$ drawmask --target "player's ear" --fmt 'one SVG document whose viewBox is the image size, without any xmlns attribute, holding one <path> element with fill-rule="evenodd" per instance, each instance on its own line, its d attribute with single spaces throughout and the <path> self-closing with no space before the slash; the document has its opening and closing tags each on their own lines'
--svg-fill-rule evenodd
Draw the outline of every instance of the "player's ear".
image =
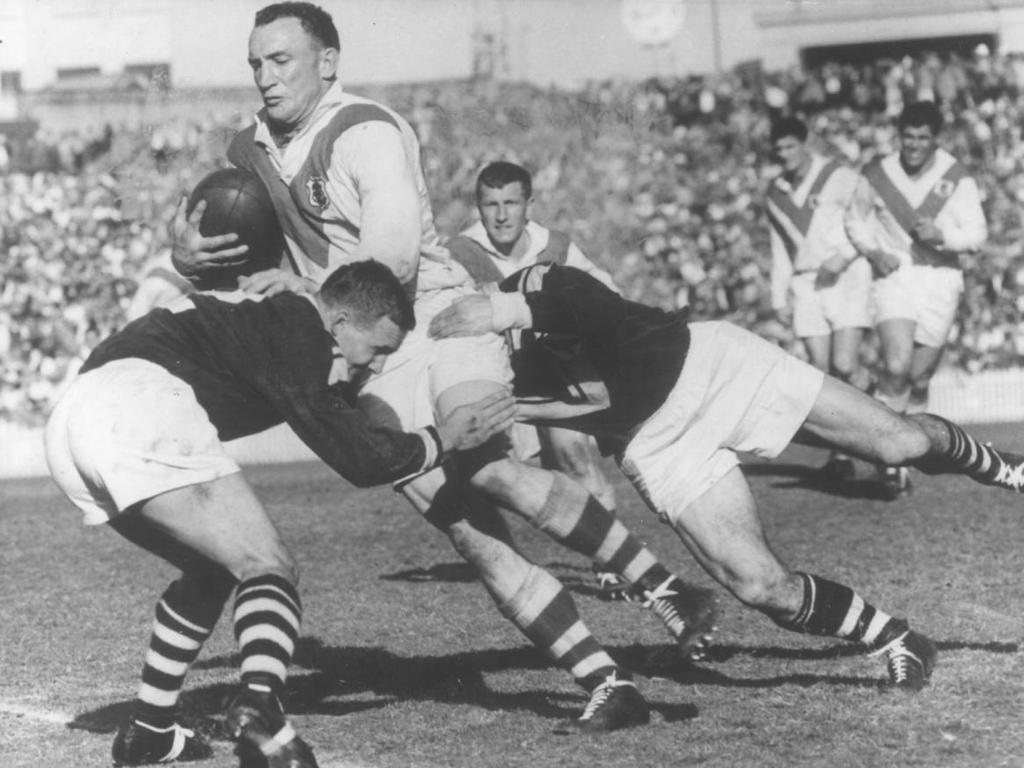
<svg viewBox="0 0 1024 768">
<path fill-rule="evenodd" d="M 331 323 L 330 330 L 332 334 L 336 333 L 352 321 L 352 315 L 350 309 L 344 306 L 334 307 L 331 313 Z"/>
<path fill-rule="evenodd" d="M 319 65 L 321 78 L 325 80 L 332 80 L 336 78 L 339 58 L 339 52 L 337 48 L 325 47 L 320 51 L 320 61 Z"/>
</svg>

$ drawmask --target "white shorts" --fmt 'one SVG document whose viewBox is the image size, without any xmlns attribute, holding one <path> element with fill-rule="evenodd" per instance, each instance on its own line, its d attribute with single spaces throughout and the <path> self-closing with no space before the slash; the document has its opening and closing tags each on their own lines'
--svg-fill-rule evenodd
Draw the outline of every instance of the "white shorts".
<svg viewBox="0 0 1024 768">
<path fill-rule="evenodd" d="M 834 285 L 824 288 L 815 288 L 816 273 L 803 273 L 795 275 L 792 281 L 793 303 L 793 327 L 795 335 L 799 338 L 826 336 L 840 329 L 871 328 L 870 293 L 872 280 L 871 269 L 866 259 L 857 257 L 844 271 Z"/>
<path fill-rule="evenodd" d="M 660 409 L 648 418 L 628 444 L 621 459 L 621 468 L 647 502 L 665 520 L 671 520 L 715 485 L 738 464 L 737 451 L 769 458 L 777 456 L 789 443 L 805 421 L 822 388 L 825 374 L 750 332 L 725 322 L 691 323 L 691 344 L 680 378 Z"/>
<path fill-rule="evenodd" d="M 886 277 L 874 280 L 873 287 L 874 320 L 876 325 L 885 320 L 900 319 L 913 320 L 916 324 L 913 342 L 928 347 L 939 348 L 945 345 L 956 317 L 963 286 L 963 273 L 959 269 L 908 264 L 901 267 Z"/>
<path fill-rule="evenodd" d="M 45 433 L 46 457 L 52 477 L 69 499 L 83 512 L 85 524 L 103 524 L 132 505 L 171 490 L 210 481 L 241 471 L 238 466 L 225 452 L 216 431 L 188 385 L 154 363 L 138 359 L 126 359 L 109 363 L 79 376 L 62 395 L 49 418 Z"/>
<path fill-rule="evenodd" d="M 512 371 L 504 338 L 495 334 L 436 340 L 426 335 L 430 320 L 459 297 L 476 292 L 472 287 L 458 287 L 429 292 L 416 296 L 416 328 L 409 333 L 399 349 L 388 358 L 382 371 L 368 380 L 360 392 L 359 406 L 376 420 L 394 428 L 410 431 L 434 424 L 436 420 L 434 405 L 439 395 L 454 385 L 472 381 L 489 381 L 511 389 Z"/>
</svg>

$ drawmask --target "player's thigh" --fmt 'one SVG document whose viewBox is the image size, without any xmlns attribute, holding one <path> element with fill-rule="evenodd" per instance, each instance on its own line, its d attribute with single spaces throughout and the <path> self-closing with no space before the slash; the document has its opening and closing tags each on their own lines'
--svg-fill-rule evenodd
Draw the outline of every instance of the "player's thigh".
<svg viewBox="0 0 1024 768">
<path fill-rule="evenodd" d="M 542 448 L 544 466 L 574 475 L 586 475 L 597 471 L 598 459 L 596 441 L 590 436 L 575 430 L 549 426 L 537 427 L 537 432 Z"/>
<path fill-rule="evenodd" d="M 294 581 L 297 575 L 294 563 L 276 527 L 244 477 L 237 473 L 210 482 L 171 490 L 143 502 L 126 514 L 137 515 L 155 534 L 190 550 L 225 569 L 239 580 L 269 572 L 278 573 Z"/>
<path fill-rule="evenodd" d="M 948 268 L 932 268 L 922 267 L 917 270 L 920 284 L 917 296 L 917 324 L 914 335 L 915 343 L 924 347 L 942 348 L 947 341 L 958 311 L 963 290 L 963 275 L 960 270 Z"/>
<path fill-rule="evenodd" d="M 435 403 L 435 408 L 440 419 L 446 418 L 452 411 L 461 406 L 475 402 L 496 392 L 508 392 L 508 387 L 505 383 L 484 379 L 459 382 L 447 387 L 436 396 Z"/>
<path fill-rule="evenodd" d="M 437 416 L 443 418 L 454 408 L 499 391 L 509 391 L 512 386 L 512 371 L 504 338 L 495 334 L 487 334 L 479 336 L 434 340 L 428 375 L 430 390 Z"/>
<path fill-rule="evenodd" d="M 803 425 L 801 432 L 809 434 L 818 442 L 837 447 L 868 460 L 881 460 L 887 463 L 901 463 L 906 457 L 921 455 L 927 450 L 927 437 L 913 423 L 855 387 L 832 377 L 825 377 L 824 383 Z"/>
<path fill-rule="evenodd" d="M 746 603 L 781 608 L 777 593 L 789 580 L 789 570 L 778 558 L 768 544 L 753 496 L 739 466 L 735 466 L 703 494 L 684 508 L 668 512 L 669 521 L 680 538 L 700 564 L 716 579 Z"/>
</svg>

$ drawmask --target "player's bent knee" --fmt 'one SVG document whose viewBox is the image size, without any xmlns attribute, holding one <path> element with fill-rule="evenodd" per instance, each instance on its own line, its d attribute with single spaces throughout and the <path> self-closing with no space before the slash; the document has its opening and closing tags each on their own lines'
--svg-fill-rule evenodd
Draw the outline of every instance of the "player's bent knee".
<svg viewBox="0 0 1024 768">
<path fill-rule="evenodd" d="M 728 587 L 739 601 L 750 607 L 773 616 L 793 610 L 794 604 L 798 607 L 803 597 L 801 587 L 788 572 L 772 577 L 764 575 L 759 578 L 738 578 Z"/>
<path fill-rule="evenodd" d="M 924 456 L 929 452 L 931 442 L 925 431 L 911 418 L 903 416 L 894 415 L 895 427 L 876 441 L 875 451 L 877 459 L 887 465 L 899 465 L 908 463 Z"/>
</svg>

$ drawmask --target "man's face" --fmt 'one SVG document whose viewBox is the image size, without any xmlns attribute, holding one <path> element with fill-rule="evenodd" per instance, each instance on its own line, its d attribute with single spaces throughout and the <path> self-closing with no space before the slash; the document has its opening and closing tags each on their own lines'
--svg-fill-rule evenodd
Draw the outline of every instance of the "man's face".
<svg viewBox="0 0 1024 768">
<path fill-rule="evenodd" d="M 808 156 L 804 143 L 793 136 L 784 136 L 775 141 L 773 145 L 773 152 L 775 159 L 782 167 L 784 173 L 789 174 L 797 172 L 804 164 Z"/>
<path fill-rule="evenodd" d="M 522 234 L 528 221 L 528 211 L 531 200 L 525 197 L 522 184 L 517 181 L 499 188 L 485 186 L 481 187 L 477 203 L 481 220 L 489 238 L 495 246 L 513 247 Z"/>
<path fill-rule="evenodd" d="M 405 334 L 394 321 L 387 317 L 381 317 L 369 322 L 360 322 L 351 312 L 343 312 L 335 322 L 331 331 L 339 353 L 345 360 L 348 372 L 346 380 L 354 384 L 360 384 L 373 373 L 379 373 L 385 363 L 387 356 L 397 350 L 404 338 Z"/>
<path fill-rule="evenodd" d="M 321 48 L 317 40 L 303 29 L 298 18 L 286 17 L 254 28 L 250 36 L 248 59 L 257 86 L 270 119 L 284 128 L 294 128 L 302 125 L 313 112 L 322 95 L 330 85 L 329 78 L 334 76 L 338 52 L 331 48 Z"/>
<path fill-rule="evenodd" d="M 900 159 L 902 164 L 907 171 L 916 172 L 926 165 L 935 153 L 938 145 L 937 138 L 929 126 L 904 126 L 900 132 Z"/>
</svg>

